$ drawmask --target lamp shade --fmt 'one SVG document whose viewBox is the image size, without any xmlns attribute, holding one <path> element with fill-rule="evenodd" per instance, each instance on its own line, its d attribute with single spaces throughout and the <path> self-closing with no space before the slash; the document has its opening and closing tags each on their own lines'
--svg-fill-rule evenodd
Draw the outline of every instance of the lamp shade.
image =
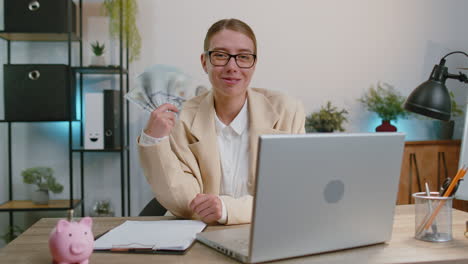
<svg viewBox="0 0 468 264">
<path fill-rule="evenodd" d="M 428 80 L 417 87 L 408 97 L 403 106 L 406 110 L 429 117 L 445 121 L 450 120 L 451 112 L 451 100 L 450 95 L 445 85 L 445 82 L 448 76 L 447 68 L 444 66 L 445 60 L 442 58 L 440 65 L 435 65 Z"/>
<path fill-rule="evenodd" d="M 409 111 L 429 117 L 445 121 L 449 121 L 451 114 L 451 99 L 448 91 L 445 85 L 442 81 L 438 81 L 430 79 L 423 83 L 416 88 L 408 97 L 404 104 L 404 108 Z"/>
</svg>

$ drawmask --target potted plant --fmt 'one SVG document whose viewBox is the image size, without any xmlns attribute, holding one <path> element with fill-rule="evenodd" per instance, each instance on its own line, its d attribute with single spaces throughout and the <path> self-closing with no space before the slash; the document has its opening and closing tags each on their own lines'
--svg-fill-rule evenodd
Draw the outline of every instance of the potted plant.
<svg viewBox="0 0 468 264">
<path fill-rule="evenodd" d="M 92 215 L 90 216 L 97 217 L 113 217 L 114 215 L 114 211 L 111 202 L 108 200 L 103 200 L 95 203 L 95 204 L 93 207 Z"/>
<path fill-rule="evenodd" d="M 396 121 L 400 118 L 406 118 L 409 113 L 403 108 L 403 104 L 406 98 L 402 96 L 391 85 L 384 83 L 382 86 L 379 81 L 376 88 L 372 85 L 360 99 L 357 100 L 364 104 L 368 111 L 375 112 L 382 120 L 382 124 L 377 127 L 376 130 L 378 132 L 394 132 L 398 129 L 389 122 Z"/>
<path fill-rule="evenodd" d="M 33 184 L 37 185 L 38 189 L 32 194 L 32 199 L 33 203 L 38 204 L 48 204 L 49 198 L 49 190 L 55 193 L 61 193 L 63 190 L 63 186 L 57 182 L 53 175 L 53 169 L 46 167 L 34 167 L 23 170 L 22 174 L 23 180 L 26 184 Z"/>
<path fill-rule="evenodd" d="M 124 45 L 128 47 L 129 53 L 129 63 L 139 58 L 141 47 L 141 38 L 138 29 L 136 25 L 136 17 L 138 9 L 136 0 L 109 0 L 104 0 L 103 5 L 103 10 L 106 15 L 108 15 L 110 20 L 109 27 L 111 37 L 118 39 L 120 38 L 120 24 L 122 19 L 123 25 L 123 39 Z M 123 16 L 120 15 L 120 5 L 121 1 L 122 1 L 123 12 Z M 124 41 L 128 39 L 128 43 Z"/>
<path fill-rule="evenodd" d="M 91 43 L 92 51 L 94 55 L 92 56 L 91 61 L 91 66 L 105 66 L 105 57 L 103 56 L 104 52 L 105 46 L 103 43 L 102 45 L 97 41 L 93 42 L 95 43 Z"/>
<path fill-rule="evenodd" d="M 464 113 L 460 106 L 459 106 L 455 100 L 454 94 L 451 90 L 449 93 L 451 98 L 451 120 L 447 121 L 438 121 L 440 134 L 439 137 L 440 139 L 447 140 L 452 139 L 454 130 L 455 123 L 456 122 L 452 119 L 463 115 Z"/>
<path fill-rule="evenodd" d="M 325 132 L 344 131 L 344 128 L 342 126 L 343 122 L 347 122 L 346 114 L 348 114 L 347 110 L 344 109 L 340 110 L 336 107 L 332 105 L 329 100 L 325 106 L 321 106 L 320 111 L 312 113 L 306 118 L 305 128 L 307 133 L 314 132 Z"/>
<path fill-rule="evenodd" d="M 8 226 L 6 231 L 2 236 L 1 234 L 0 238 L 5 241 L 6 245 L 7 244 L 12 241 L 21 234 L 24 230 L 18 226 L 16 225 L 11 225 L 13 226 Z"/>
</svg>

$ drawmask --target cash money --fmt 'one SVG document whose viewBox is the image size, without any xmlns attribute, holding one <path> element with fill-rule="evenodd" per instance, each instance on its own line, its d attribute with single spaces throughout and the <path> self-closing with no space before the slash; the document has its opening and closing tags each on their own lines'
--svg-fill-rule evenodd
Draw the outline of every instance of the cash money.
<svg viewBox="0 0 468 264">
<path fill-rule="evenodd" d="M 137 76 L 135 87 L 130 90 L 125 96 L 125 98 L 145 111 L 152 112 L 160 106 L 166 103 L 170 103 L 177 107 L 180 111 L 190 92 L 195 89 L 194 80 L 189 76 L 175 67 L 167 65 L 158 64 L 146 69 L 143 73 Z"/>
</svg>

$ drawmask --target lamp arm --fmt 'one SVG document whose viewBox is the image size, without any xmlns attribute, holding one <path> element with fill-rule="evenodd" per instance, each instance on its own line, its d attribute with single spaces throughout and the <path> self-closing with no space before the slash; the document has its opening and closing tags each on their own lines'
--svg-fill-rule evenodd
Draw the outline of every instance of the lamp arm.
<svg viewBox="0 0 468 264">
<path fill-rule="evenodd" d="M 445 79 L 447 78 L 451 79 L 455 79 L 465 83 L 468 83 L 468 77 L 464 74 L 460 72 L 458 73 L 460 74 L 451 74 L 446 72 L 442 75 Z M 446 62 L 445 58 L 453 54 L 462 54 L 468 57 L 468 54 L 462 51 L 456 51 L 446 54 L 440 61 L 439 66 L 445 68 L 445 62 Z"/>
<path fill-rule="evenodd" d="M 468 83 L 468 79 L 467 75 L 463 74 L 464 73 L 459 72 L 459 74 L 452 74 L 448 73 L 446 77 L 446 78 L 459 80 L 461 82 Z"/>
</svg>

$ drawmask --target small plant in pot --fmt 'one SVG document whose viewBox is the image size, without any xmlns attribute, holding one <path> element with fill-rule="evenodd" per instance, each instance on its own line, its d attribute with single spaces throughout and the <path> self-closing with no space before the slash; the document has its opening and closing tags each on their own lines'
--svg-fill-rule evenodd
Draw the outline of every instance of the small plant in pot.
<svg viewBox="0 0 468 264">
<path fill-rule="evenodd" d="M 342 127 L 343 123 L 347 121 L 346 115 L 349 113 L 344 109 L 340 110 L 336 107 L 332 105 L 332 104 L 329 100 L 326 105 L 321 107 L 320 111 L 312 113 L 306 118 L 305 128 L 307 133 L 314 132 L 329 132 L 340 131 L 341 133 L 345 129 Z"/>
<path fill-rule="evenodd" d="M 112 217 L 114 216 L 114 212 L 113 207 L 110 201 L 108 200 L 102 200 L 100 201 L 99 201 L 94 204 L 91 216 L 96 217 Z"/>
<path fill-rule="evenodd" d="M 464 113 L 460 106 L 459 106 L 455 100 L 454 94 L 451 90 L 449 93 L 451 98 L 451 120 L 447 121 L 439 121 L 438 119 L 437 123 L 439 127 L 439 138 L 445 140 L 447 140 L 452 139 L 454 130 L 455 123 L 456 122 L 452 119 L 463 115 Z"/>
<path fill-rule="evenodd" d="M 376 127 L 376 132 L 394 132 L 398 129 L 389 122 L 396 121 L 400 118 L 405 118 L 410 114 L 403 108 L 403 104 L 405 100 L 405 97 L 401 96 L 395 88 L 389 84 L 383 83 L 383 85 L 379 82 L 376 88 L 372 85 L 366 92 L 358 101 L 362 103 L 366 107 L 368 111 L 375 112 L 382 120 L 382 124 Z"/>
<path fill-rule="evenodd" d="M 91 66 L 105 66 L 105 57 L 103 56 L 105 48 L 105 44 L 101 44 L 97 41 L 93 42 L 95 43 L 91 43 L 92 50 L 94 55 L 93 56 L 91 59 Z"/>
<path fill-rule="evenodd" d="M 48 204 L 49 200 L 49 190 L 55 193 L 61 193 L 63 190 L 63 186 L 57 182 L 53 175 L 53 169 L 46 167 L 34 167 L 32 168 L 25 169 L 22 173 L 24 183 L 29 184 L 33 184 L 37 185 L 38 189 L 32 194 L 32 199 L 33 203 L 38 204 Z"/>
<path fill-rule="evenodd" d="M 16 225 L 12 225 L 14 226 L 8 226 L 5 233 L 0 236 L 1 239 L 5 241 L 6 245 L 7 244 L 12 241 L 21 234 L 24 230 L 18 226 Z"/>
</svg>

